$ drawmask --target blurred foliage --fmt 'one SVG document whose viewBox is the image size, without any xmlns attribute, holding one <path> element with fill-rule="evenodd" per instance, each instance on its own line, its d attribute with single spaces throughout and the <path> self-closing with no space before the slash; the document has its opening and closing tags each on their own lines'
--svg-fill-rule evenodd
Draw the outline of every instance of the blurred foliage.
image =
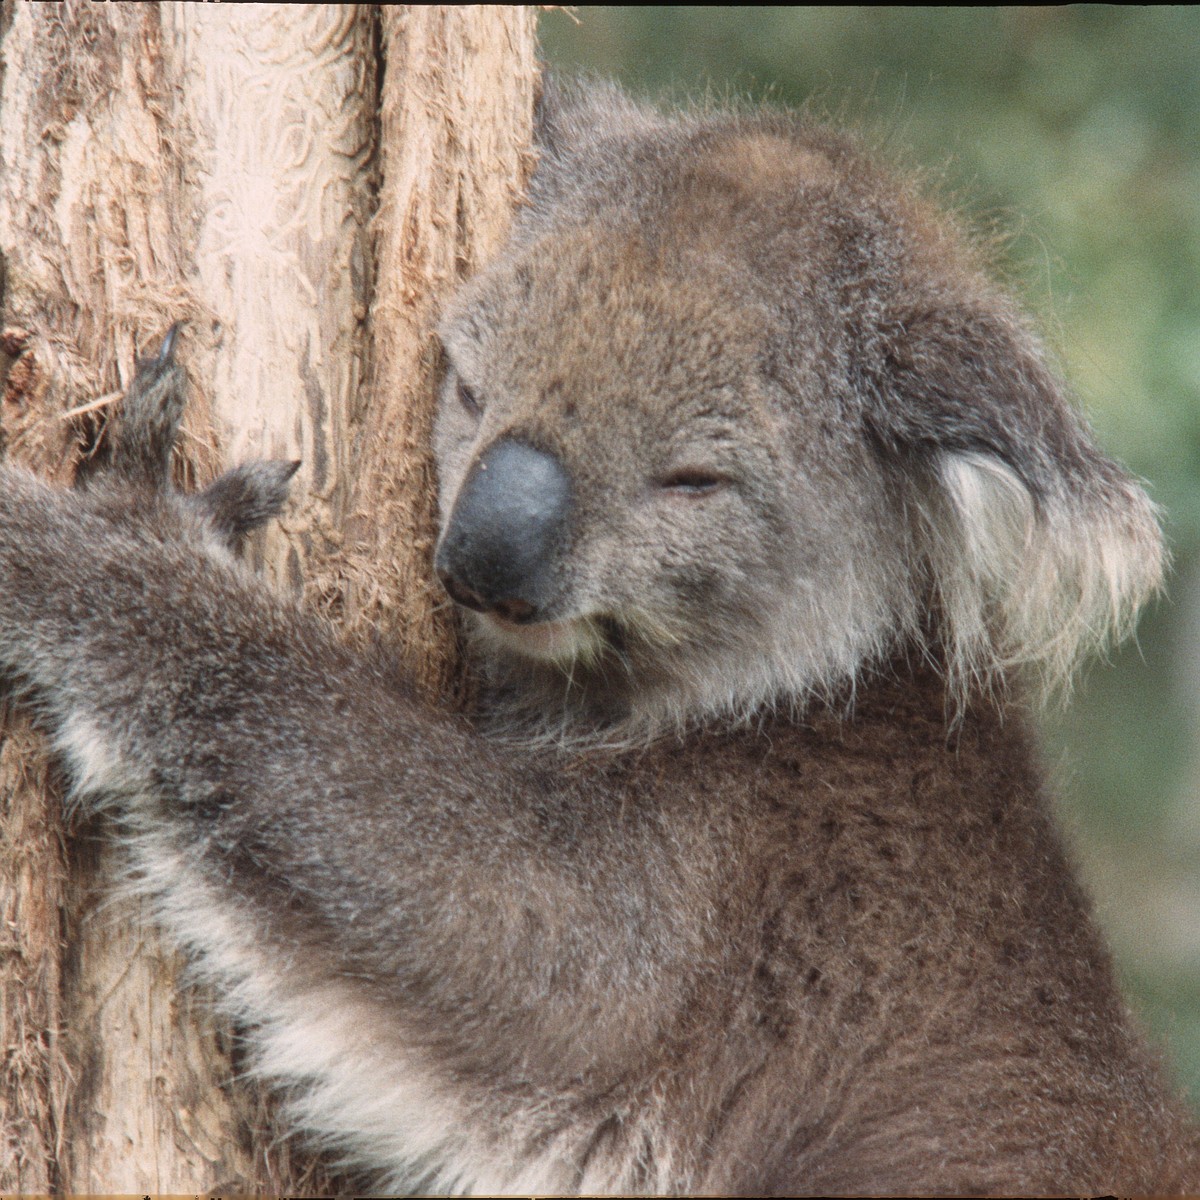
<svg viewBox="0 0 1200 1200">
<path fill-rule="evenodd" d="M 1091 670 L 1065 713 L 1046 718 L 1046 754 L 1060 782 L 1065 817 L 1138 1009 L 1170 1044 L 1184 1081 L 1200 1103 L 1200 559 L 1200 10 L 1188 7 L 1081 6 L 1007 8 L 586 7 L 542 14 L 542 51 L 553 69 L 617 77 L 635 94 L 682 100 L 728 96 L 798 106 L 862 130 L 888 156 L 923 169 L 932 189 L 984 231 L 1005 231 L 997 266 L 1037 314 L 1103 444 L 1146 480 L 1164 516 L 1177 568 L 1167 596 L 1143 621 L 1138 644 Z"/>
</svg>

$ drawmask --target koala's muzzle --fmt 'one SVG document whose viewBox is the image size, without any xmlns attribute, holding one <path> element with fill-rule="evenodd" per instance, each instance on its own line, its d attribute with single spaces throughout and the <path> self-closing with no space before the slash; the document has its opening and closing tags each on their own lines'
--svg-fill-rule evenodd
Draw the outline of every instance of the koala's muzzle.
<svg viewBox="0 0 1200 1200">
<path fill-rule="evenodd" d="M 457 499 L 437 551 L 434 568 L 450 596 L 464 606 L 523 624 L 539 620 L 554 594 L 554 567 L 567 536 L 571 505 L 570 479 L 556 456 L 507 438 L 492 445 L 474 464 Z"/>
</svg>

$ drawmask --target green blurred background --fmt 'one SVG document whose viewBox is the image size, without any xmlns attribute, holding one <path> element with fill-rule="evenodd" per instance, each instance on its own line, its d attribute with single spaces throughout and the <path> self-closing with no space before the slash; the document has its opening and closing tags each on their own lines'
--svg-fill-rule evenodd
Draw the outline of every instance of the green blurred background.
<svg viewBox="0 0 1200 1200">
<path fill-rule="evenodd" d="M 1088 671 L 1067 710 L 1047 717 L 1045 742 L 1074 847 L 1112 941 L 1135 1008 L 1169 1048 L 1182 1081 L 1200 1106 L 1200 608 L 1200 8 L 1089 7 L 958 8 L 580 7 L 542 13 L 543 55 L 554 69 L 611 75 L 638 95 L 674 98 L 736 96 L 801 106 L 867 131 L 869 140 L 903 163 L 923 167 L 933 189 L 982 228 L 1007 233 L 999 267 L 1038 315 L 1103 443 L 1146 481 L 1163 510 L 1175 564 L 1167 597 L 1143 617 L 1138 642 Z"/>
</svg>

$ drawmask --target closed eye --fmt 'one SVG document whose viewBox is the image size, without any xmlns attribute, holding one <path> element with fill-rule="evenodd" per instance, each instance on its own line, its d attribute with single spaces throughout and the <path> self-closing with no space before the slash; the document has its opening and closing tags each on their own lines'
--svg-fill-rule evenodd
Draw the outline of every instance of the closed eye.
<svg viewBox="0 0 1200 1200">
<path fill-rule="evenodd" d="M 480 416 L 483 410 L 483 406 L 476 392 L 460 379 L 456 380 L 456 396 L 460 404 L 468 414 L 474 417 Z"/>
<path fill-rule="evenodd" d="M 713 493 L 730 484 L 730 477 L 711 469 L 696 467 L 684 467 L 672 471 L 659 480 L 660 488 L 682 495 L 697 497 Z"/>
</svg>

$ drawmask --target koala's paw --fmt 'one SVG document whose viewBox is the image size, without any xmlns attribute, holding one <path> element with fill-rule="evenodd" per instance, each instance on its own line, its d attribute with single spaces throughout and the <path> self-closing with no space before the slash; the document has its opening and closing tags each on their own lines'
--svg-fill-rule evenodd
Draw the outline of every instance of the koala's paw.
<svg viewBox="0 0 1200 1200">
<path fill-rule="evenodd" d="M 105 444 L 95 456 L 82 465 L 76 481 L 85 487 L 103 477 L 141 489 L 171 492 L 170 459 L 186 400 L 187 375 L 173 358 L 180 326 L 171 326 L 155 354 L 138 360 L 134 381 L 110 424 Z M 246 534 L 278 515 L 287 499 L 290 480 L 300 465 L 298 461 L 252 461 L 229 471 L 202 492 L 181 498 L 184 504 L 205 517 L 219 537 L 235 550 L 240 549 Z"/>
</svg>

